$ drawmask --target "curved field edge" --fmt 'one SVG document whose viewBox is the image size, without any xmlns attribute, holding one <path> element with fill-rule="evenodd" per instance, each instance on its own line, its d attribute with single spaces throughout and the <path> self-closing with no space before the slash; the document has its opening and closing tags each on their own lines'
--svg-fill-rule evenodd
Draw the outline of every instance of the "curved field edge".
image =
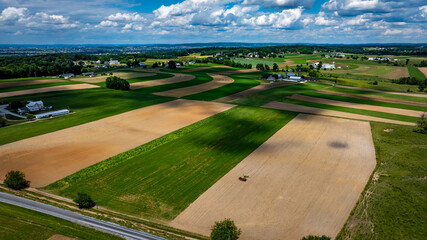
<svg viewBox="0 0 427 240">
<path fill-rule="evenodd" d="M 426 135 L 413 132 L 414 127 L 375 122 L 371 122 L 371 126 L 377 158 L 377 166 L 372 176 L 347 222 L 336 239 L 424 239 L 427 234 L 425 226 L 427 222 L 427 205 L 425 201 L 427 197 L 427 186 L 426 181 L 427 163 L 424 156 L 427 151 L 427 140 Z M 384 129 L 394 129 L 394 132 L 385 132 Z"/>
<path fill-rule="evenodd" d="M 78 192 L 90 192 L 100 205 L 120 212 L 150 219 L 164 220 L 168 221 L 173 219 L 230 170 L 297 115 L 296 113 L 252 107 L 239 106 L 216 115 L 147 144 L 113 158 L 105 162 L 90 167 L 44 188 L 56 194 L 72 198 Z"/>
<path fill-rule="evenodd" d="M 121 91 L 102 88 L 93 89 L 66 91 L 45 93 L 13 97 L 4 99 L 8 101 L 25 101 L 29 99 L 36 100 L 43 100 L 44 104 L 53 106 L 56 110 L 65 108 L 73 111 L 73 114 L 33 122 L 29 122 L 22 124 L 18 124 L 6 127 L 0 128 L 0 145 L 52 132 L 86 123 L 122 113 L 143 107 L 166 102 L 173 99 L 149 94 L 143 94 L 133 91 Z"/>
<path fill-rule="evenodd" d="M 0 239 L 47 239 L 57 234 L 70 238 L 87 239 L 122 239 L 122 238 L 112 235 L 87 227 L 82 226 L 77 224 L 45 214 L 34 211 L 5 203 L 0 203 Z"/>
</svg>

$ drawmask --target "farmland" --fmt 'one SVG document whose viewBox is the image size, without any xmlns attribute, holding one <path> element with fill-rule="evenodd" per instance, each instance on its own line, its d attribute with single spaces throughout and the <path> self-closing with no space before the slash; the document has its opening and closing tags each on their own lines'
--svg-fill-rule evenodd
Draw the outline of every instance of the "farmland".
<svg viewBox="0 0 427 240">
<path fill-rule="evenodd" d="M 191 203 L 237 164 L 293 118 L 297 114 L 272 110 L 249 107 L 237 107 L 207 119 L 189 132 L 182 136 L 148 151 L 133 155 L 128 160 L 88 177 L 83 176 L 74 178 L 73 175 L 46 188 L 51 191 L 71 198 L 77 191 L 91 192 L 101 205 L 135 215 L 168 220 L 172 220 Z M 121 175 L 127 178 L 116 178 Z"/>
<path fill-rule="evenodd" d="M 424 212 L 423 199 L 425 165 L 421 160 L 425 151 L 424 135 L 411 132 L 421 113 L 427 111 L 427 95 L 418 91 L 418 85 L 396 84 L 390 80 L 404 77 L 420 78 L 422 74 L 410 57 L 409 65 L 405 59 L 390 63 L 340 58 L 325 58 L 320 54 L 300 54 L 294 53 L 272 58 L 233 58 L 236 62 L 268 65 L 279 64 L 281 69 L 287 66 L 295 70 L 299 63 L 308 70 L 302 72 L 305 76 L 311 71 L 317 71 L 316 81 L 310 81 L 304 84 L 280 81 L 270 84 L 264 77 L 278 72 L 232 67 L 210 62 L 171 69 L 131 68 L 113 71 L 112 76 L 120 76 L 128 80 L 132 90 L 120 91 L 105 88 L 104 80 L 110 73 L 93 78 L 79 77 L 59 81 L 49 78 L 27 78 L 37 84 L 21 84 L 25 79 L 10 79 L 0 81 L 11 85 L 0 89 L 1 101 L 43 100 L 46 105 L 73 110 L 72 114 L 31 122 L 19 122 L 0 129 L 0 179 L 11 168 L 24 171 L 34 188 L 71 199 L 79 192 L 89 193 L 101 207 L 163 225 L 208 235 L 213 222 L 230 216 L 243 231 L 242 239 L 257 239 L 267 236 L 274 239 L 286 236 L 297 239 L 309 234 L 326 235 L 340 239 L 383 239 L 394 235 L 404 238 L 405 234 L 419 238 L 424 231 L 421 226 L 426 219 L 417 212 Z M 308 65 L 314 61 L 333 62 L 344 68 L 331 70 L 311 70 Z M 199 54 L 175 58 L 173 61 L 208 60 Z M 236 178 L 249 171 L 248 182 L 242 183 Z M 402 206 L 403 210 L 391 211 L 398 206 L 398 200 L 409 202 Z M 166 62 L 170 59 L 148 59 L 145 63 Z M 341 142 L 327 145 L 335 139 L 344 139 L 351 147 Z M 25 91 L 16 96 L 1 95 L 16 91 Z M 69 90 L 82 84 L 92 88 Z M 43 92 L 46 88 L 59 87 L 57 91 Z M 393 128 L 394 132 L 384 133 L 385 128 Z M 308 155 L 307 162 L 299 161 Z M 329 193 L 328 198 L 322 197 L 325 192 Z M 366 188 L 357 202 L 367 182 Z M 376 169 L 374 147 L 376 151 Z"/>
</svg>

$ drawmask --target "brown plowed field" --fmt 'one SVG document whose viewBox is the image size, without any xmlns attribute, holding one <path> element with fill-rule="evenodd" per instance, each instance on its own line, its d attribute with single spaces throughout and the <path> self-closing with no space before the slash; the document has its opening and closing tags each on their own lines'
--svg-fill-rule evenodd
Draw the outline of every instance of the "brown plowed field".
<svg viewBox="0 0 427 240">
<path fill-rule="evenodd" d="M 418 69 L 424 74 L 427 79 L 427 67 L 419 67 Z"/>
<path fill-rule="evenodd" d="M 292 104 L 281 102 L 274 101 L 262 106 L 263 107 L 289 111 L 314 114 L 331 116 L 345 118 L 355 119 L 359 120 L 372 121 L 389 123 L 405 125 L 414 126 L 415 123 L 406 122 L 375 117 L 363 115 L 344 112 L 332 110 L 318 108 L 299 105 L 295 104 Z"/>
<path fill-rule="evenodd" d="M 137 89 L 141 88 L 150 87 L 168 84 L 177 83 L 192 80 L 196 77 L 195 76 L 187 74 L 172 73 L 170 73 L 174 75 L 173 77 L 162 79 L 146 81 L 139 82 L 133 83 L 130 84 L 130 88 L 133 89 Z"/>
<path fill-rule="evenodd" d="M 105 81 L 107 77 L 114 76 L 121 77 L 119 78 L 125 79 L 129 79 L 133 78 L 144 77 L 154 76 L 157 74 L 153 73 L 149 73 L 131 72 L 114 72 L 113 75 L 98 76 L 94 77 L 76 78 L 72 78 L 71 80 L 82 82 L 91 83 L 96 83 L 103 82 Z"/>
<path fill-rule="evenodd" d="M 41 187 L 63 178 L 79 170 L 136 147 L 176 130 L 233 107 L 230 105 L 219 103 L 184 100 L 176 100 L 170 102 L 146 107 L 85 124 L 23 140 L 0 146 L 0 179 L 4 179 L 5 174 L 11 170 L 18 170 L 23 171 L 31 182 L 31 187 Z"/>
<path fill-rule="evenodd" d="M 21 86 L 33 85 L 40 84 L 49 83 L 62 82 L 66 82 L 65 80 L 55 79 L 48 79 L 44 80 L 26 80 L 16 81 L 0 82 L 0 88 L 14 87 Z"/>
<path fill-rule="evenodd" d="M 391 72 L 387 74 L 382 76 L 383 77 L 390 79 L 398 79 L 402 77 L 409 77 L 409 73 L 407 67 L 395 67 Z"/>
<path fill-rule="evenodd" d="M 325 94 L 341 96 L 348 97 L 363 99 L 371 100 L 374 101 L 378 101 L 394 103 L 410 105 L 427 107 L 427 104 L 423 103 L 416 102 L 410 101 L 401 100 L 397 99 L 386 98 L 381 96 L 375 96 L 371 95 L 369 96 L 354 94 L 344 93 L 332 91 L 318 90 L 313 91 L 316 92 Z"/>
<path fill-rule="evenodd" d="M 409 93 L 395 92 L 385 91 L 370 89 L 362 88 L 347 86 L 341 86 L 336 85 L 335 87 L 350 89 L 363 91 L 374 92 L 390 94 L 397 95 L 402 95 L 407 96 L 418 97 L 427 98 L 427 94 L 423 94 Z"/>
<path fill-rule="evenodd" d="M 386 107 L 371 105 L 355 103 L 339 101 L 307 96 L 295 94 L 288 97 L 287 98 L 304 101 L 317 103 L 344 107 L 360 109 L 374 111 L 389 113 L 409 116 L 420 117 L 423 112 L 411 110 L 395 108 Z"/>
<path fill-rule="evenodd" d="M 205 83 L 193 86 L 182 88 L 175 89 L 167 91 L 154 93 L 154 94 L 162 96 L 171 97 L 181 97 L 198 93 L 203 92 L 220 87 L 233 82 L 234 80 L 231 78 L 227 76 L 220 75 L 216 73 L 211 73 L 207 74 L 212 77 L 214 79 L 213 80 Z"/>
<path fill-rule="evenodd" d="M 83 83 L 81 84 L 76 84 L 64 85 L 48 87 L 33 89 L 22 90 L 18 91 L 6 92 L 0 93 L 0 98 L 10 97 L 15 96 L 31 94 L 42 93 L 60 91 L 73 90 L 77 90 L 94 88 L 98 88 L 99 86 Z"/>
<path fill-rule="evenodd" d="M 216 222 L 230 217 L 242 231 L 241 239 L 275 239 L 298 240 L 307 235 L 327 235 L 334 239 L 346 221 L 356 203 L 376 164 L 375 152 L 369 123 L 365 122 L 319 116 L 300 114 L 258 148 L 204 193 L 175 219 L 171 222 L 171 226 L 209 236 L 211 226 Z M 248 175 L 247 182 L 238 181 L 238 176 Z"/>
<path fill-rule="evenodd" d="M 296 84 L 292 82 L 286 82 L 282 81 L 284 82 L 266 83 L 261 83 L 261 84 L 249 89 L 221 98 L 220 98 L 214 101 L 221 102 L 228 102 L 232 101 L 251 95 L 261 91 L 263 91 L 274 88 L 279 87 L 291 85 Z"/>
</svg>

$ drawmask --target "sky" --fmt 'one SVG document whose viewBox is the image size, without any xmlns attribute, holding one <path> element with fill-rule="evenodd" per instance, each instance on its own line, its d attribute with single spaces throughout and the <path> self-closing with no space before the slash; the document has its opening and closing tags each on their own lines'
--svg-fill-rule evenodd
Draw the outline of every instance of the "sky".
<svg viewBox="0 0 427 240">
<path fill-rule="evenodd" d="M 223 42 L 280 43 L 347 44 L 376 43 L 427 43 L 427 0 L 275 0 L 150 0 L 135 0 L 131 1 L 117 0 L 0 0 L 0 44 L 167 44 Z"/>
</svg>

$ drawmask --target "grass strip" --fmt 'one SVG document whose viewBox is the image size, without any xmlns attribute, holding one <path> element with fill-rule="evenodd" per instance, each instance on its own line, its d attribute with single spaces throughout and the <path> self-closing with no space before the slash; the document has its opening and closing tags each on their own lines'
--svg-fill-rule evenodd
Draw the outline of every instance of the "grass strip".
<svg viewBox="0 0 427 240">
<path fill-rule="evenodd" d="M 68 81 L 66 82 L 61 82 L 47 83 L 28 85 L 22 86 L 8 87 L 4 88 L 0 88 L 0 92 L 8 92 L 24 90 L 41 88 L 48 87 L 64 85 L 79 84 L 82 82 Z"/>
<path fill-rule="evenodd" d="M 381 112 L 352 108 L 330 105 L 317 103 L 298 100 L 290 99 L 286 99 L 281 101 L 283 102 L 312 107 L 332 110 L 351 113 L 369 116 L 383 118 L 388 119 L 415 123 L 420 118 L 414 117 L 401 115 Z"/>
</svg>

